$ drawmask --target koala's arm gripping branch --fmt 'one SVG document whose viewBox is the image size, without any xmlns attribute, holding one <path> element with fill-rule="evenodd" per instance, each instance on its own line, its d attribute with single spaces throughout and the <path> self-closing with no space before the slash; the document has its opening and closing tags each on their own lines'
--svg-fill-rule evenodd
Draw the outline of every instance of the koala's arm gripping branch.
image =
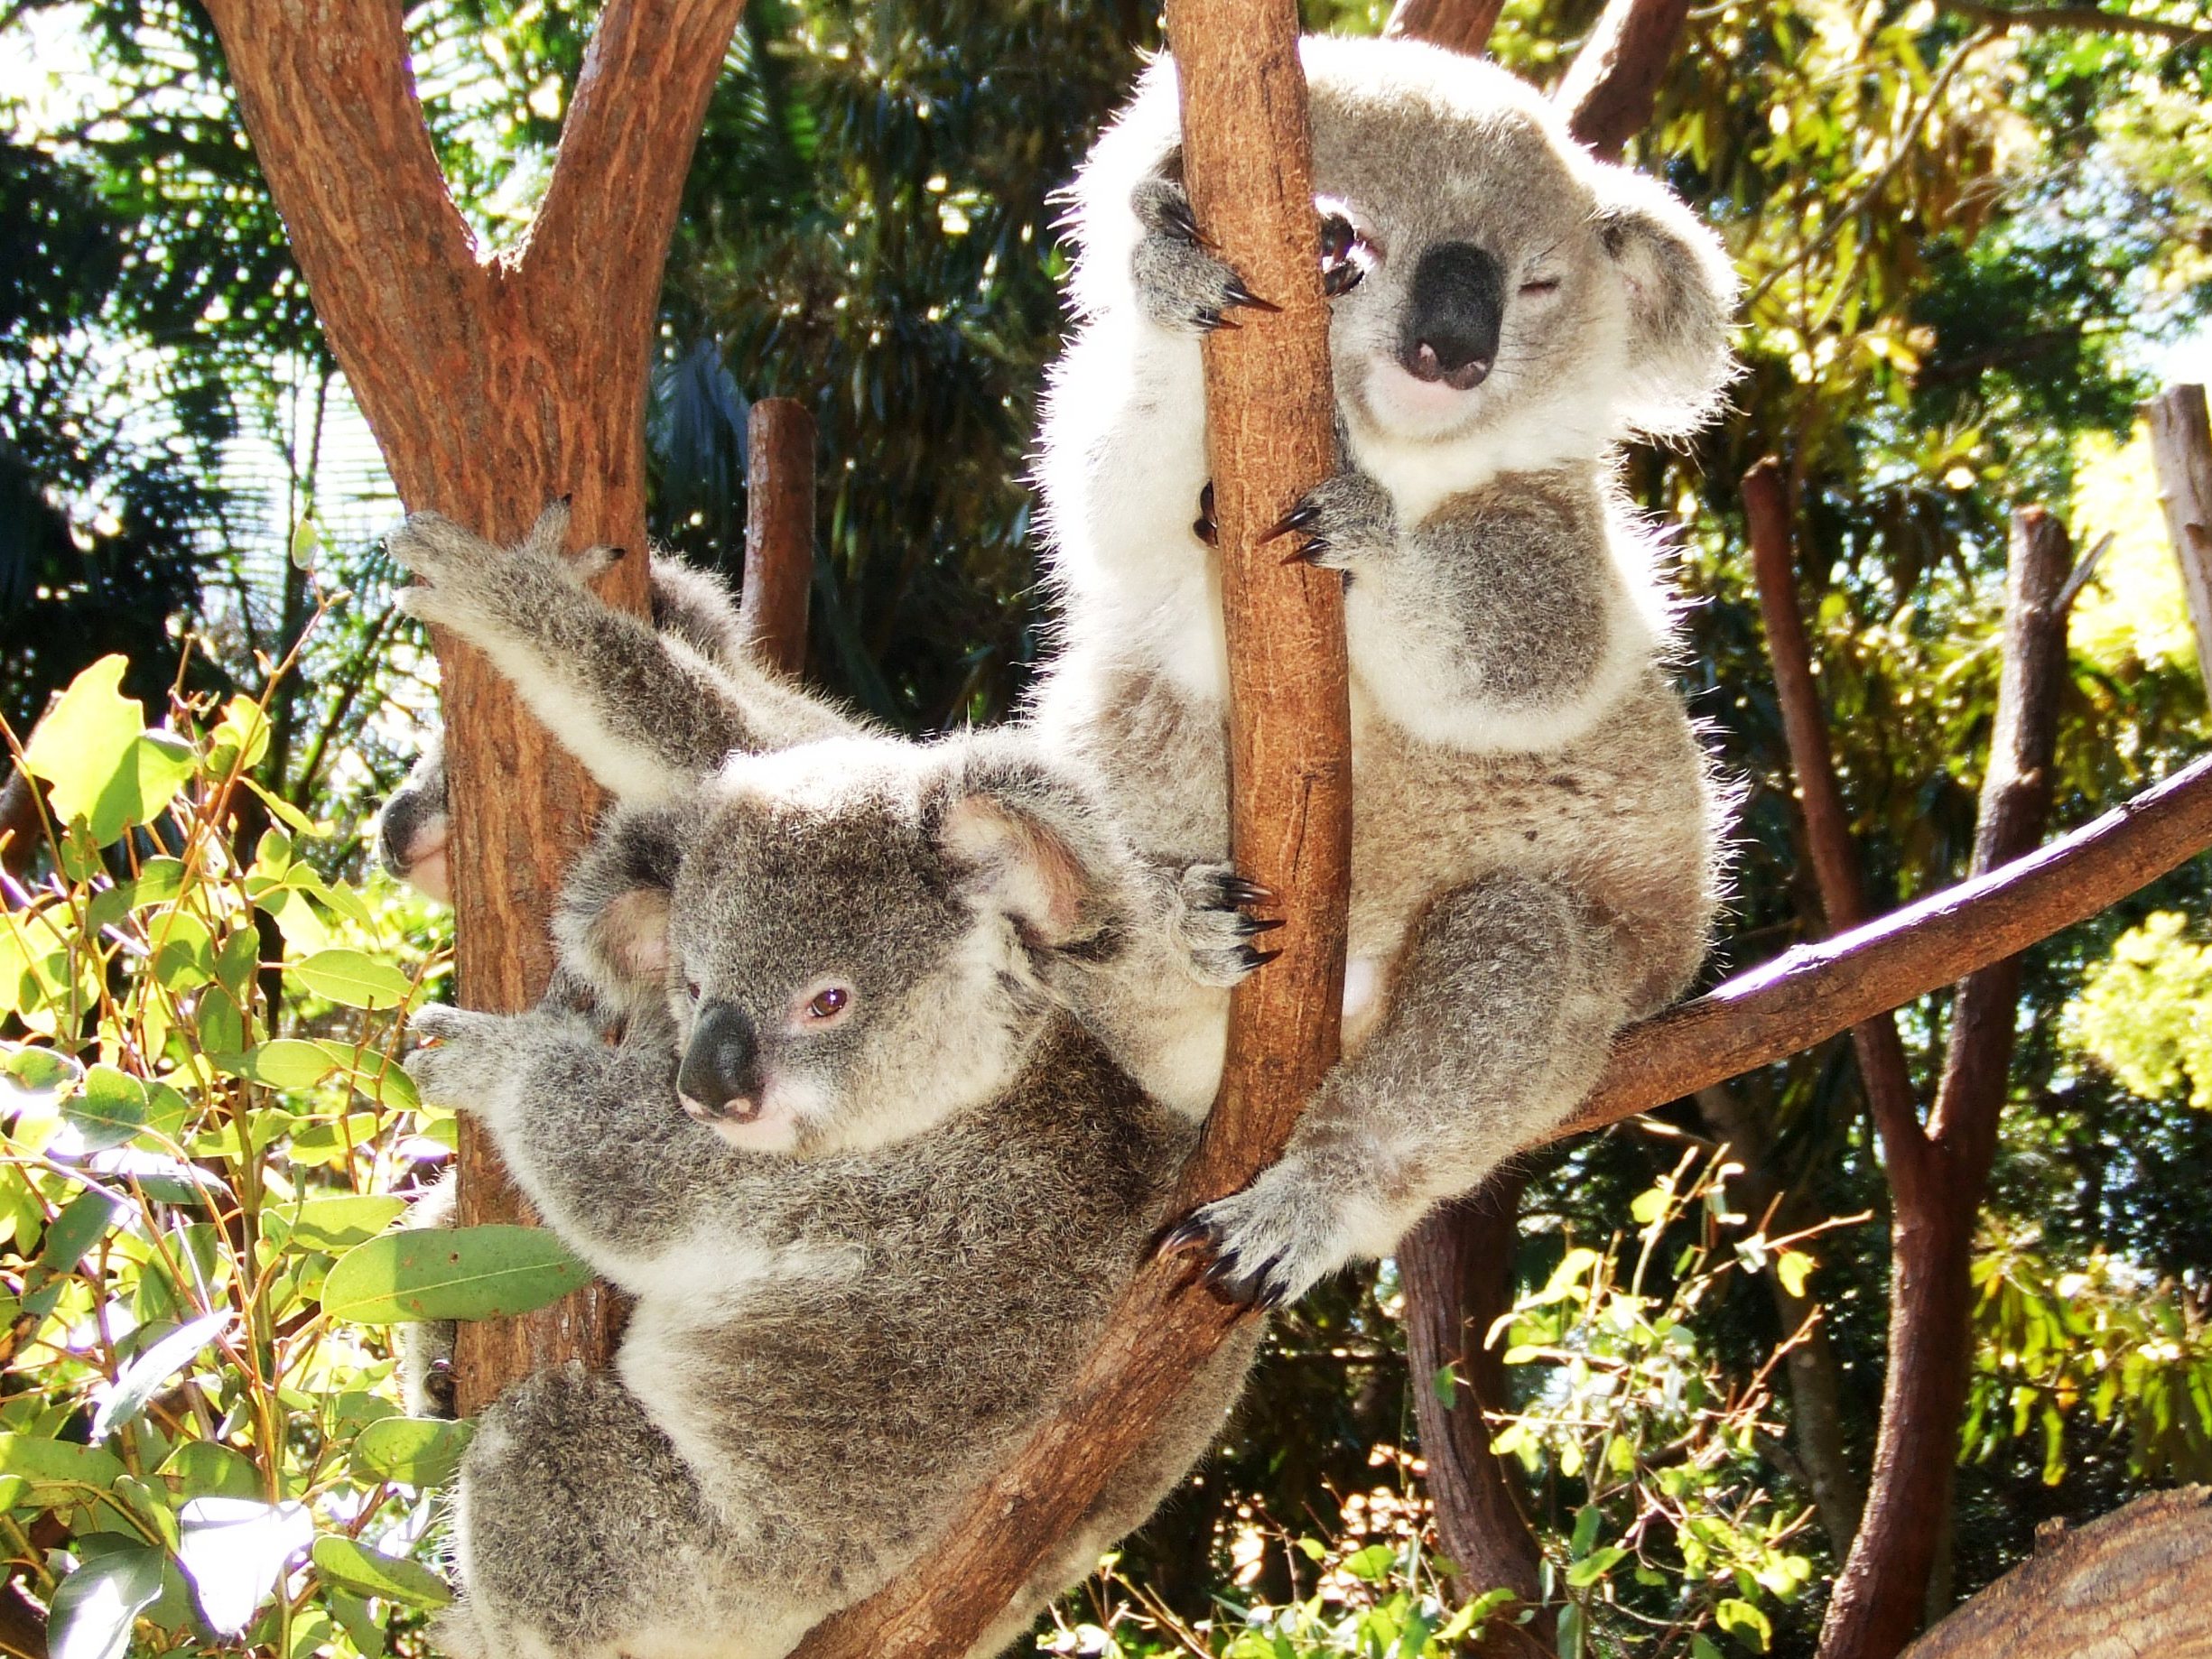
<svg viewBox="0 0 2212 1659">
<path fill-rule="evenodd" d="M 1234 848 L 1240 867 L 1273 890 L 1283 906 L 1285 954 L 1236 991 L 1226 1076 L 1203 1147 L 1183 1185 L 1187 1204 L 1241 1187 L 1277 1155 L 1305 1101 L 1335 1057 L 1342 979 L 1350 830 L 1349 712 L 1340 584 L 1334 577 L 1282 559 L 1289 546 L 1267 533 L 1334 465 L 1333 408 L 1297 16 L 1288 0 L 1170 0 L 1167 21 L 1181 74 L 1186 175 L 1197 218 L 1212 245 L 1278 312 L 1250 311 L 1206 343 L 1206 385 L 1210 448 L 1231 663 Z M 1245 1320 L 1188 1282 L 1177 1260 L 1154 1260 L 1143 1269 L 1053 1417 L 916 1569 L 810 1635 L 795 1659 L 912 1659 L 964 1654 L 1008 1613 L 1057 1589 L 1070 1536 L 1204 1361 Z"/>
</svg>

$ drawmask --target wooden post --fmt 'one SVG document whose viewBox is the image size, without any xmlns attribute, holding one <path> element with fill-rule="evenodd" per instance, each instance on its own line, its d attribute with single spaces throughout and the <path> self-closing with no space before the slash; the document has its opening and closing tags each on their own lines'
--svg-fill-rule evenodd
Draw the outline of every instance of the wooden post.
<svg viewBox="0 0 2212 1659">
<path fill-rule="evenodd" d="M 2161 496 L 2197 642 L 2198 661 L 2212 695 L 2212 418 L 2208 418 L 2206 389 L 2200 385 L 2179 385 L 2168 389 L 2145 405 Z"/>
<path fill-rule="evenodd" d="M 809 410 L 795 399 L 764 398 L 753 403 L 748 423 L 746 554 L 740 598 L 740 621 L 760 662 L 795 679 L 803 674 L 806 659 L 808 605 L 813 569 L 816 428 Z"/>
<path fill-rule="evenodd" d="M 576 540 L 644 545 L 643 412 L 662 268 L 690 155 L 743 0 L 608 0 L 576 82 L 548 188 L 534 223 L 511 251 L 481 250 L 448 193 L 413 85 L 403 8 L 386 0 L 209 0 L 247 128 L 330 342 L 409 509 L 437 509 L 498 540 L 519 538 L 551 497 L 571 496 Z M 558 882 L 598 800 L 585 774 L 522 710 L 499 675 L 477 654 L 441 639 L 460 994 L 469 1006 L 513 1011 L 534 1000 L 552 967 L 546 921 Z M 602 1363 L 616 1330 L 613 1293 L 597 1285 L 525 1320 L 464 1322 L 456 1365 L 460 1411 L 476 1412 L 516 1376 L 572 1357 Z M 481 1129 L 464 1115 L 459 1161 L 461 1223 L 516 1219 L 525 1213 Z M 609 601 L 641 611 L 646 603 L 645 560 L 618 561 L 600 586 Z"/>
</svg>

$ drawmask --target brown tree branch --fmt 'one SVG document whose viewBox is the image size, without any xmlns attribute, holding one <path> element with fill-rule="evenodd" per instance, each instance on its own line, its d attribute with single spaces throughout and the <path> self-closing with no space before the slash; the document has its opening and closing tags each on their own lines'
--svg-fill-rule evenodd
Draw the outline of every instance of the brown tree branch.
<svg viewBox="0 0 2212 1659">
<path fill-rule="evenodd" d="M 1487 1341 L 1492 1323 L 1513 1308 L 1520 1206 L 1528 1178 L 1521 1170 L 1512 1167 L 1493 1176 L 1464 1200 L 1433 1210 L 1395 1252 L 1404 1299 L 1407 1365 L 1440 1544 L 1458 1571 L 1460 1594 L 1472 1597 L 1494 1588 L 1509 1589 L 1528 1607 L 1542 1602 L 1541 1552 L 1516 1494 L 1513 1473 L 1490 1447 L 1493 1433 L 1484 1413 L 1508 1406 L 1501 1348 Z M 1503 1655 L 1551 1652 L 1549 1623 L 1529 1631 L 1510 1622 L 1519 1608 L 1508 1608 L 1480 1632 L 1481 1652 Z M 1452 1403 L 1438 1393 L 1437 1376 L 1450 1367 Z"/>
<path fill-rule="evenodd" d="M 577 538 L 641 547 L 645 532 L 643 413 L 661 268 L 692 144 L 743 0 L 614 0 L 602 11 L 536 231 L 496 261 L 481 259 L 440 173 L 409 72 L 401 8 L 380 0 L 302 0 L 278 7 L 210 0 L 247 128 L 329 338 L 407 506 L 437 509 L 504 540 L 524 532 L 549 497 L 571 496 Z M 585 774 L 523 712 L 504 681 L 477 655 L 441 640 L 457 908 L 457 978 L 463 1000 L 475 1007 L 516 1009 L 534 998 L 551 969 L 546 919 L 560 877 L 599 798 Z M 458 1358 L 461 1410 L 472 1413 L 525 1370 L 570 1358 L 605 1358 L 617 1317 L 610 1293 L 597 1286 L 526 1320 L 464 1323 Z M 462 1122 L 460 1219 L 467 1224 L 525 1215 L 479 1127 Z M 645 608 L 646 561 L 618 561 L 601 587 L 610 602 Z"/>
<path fill-rule="evenodd" d="M 1817 888 L 1831 932 L 1858 927 L 1870 913 L 1863 867 L 1836 774 L 1809 644 L 1798 605 L 1796 569 L 1786 492 L 1778 461 L 1769 456 L 1749 470 L 1742 480 L 1756 586 Z M 1892 1017 L 1887 1011 L 1853 1028 L 1853 1041 L 1875 1124 L 1893 1163 L 1892 1179 L 1910 1182 L 1927 1180 L 1917 1099 L 1906 1055 Z"/>
<path fill-rule="evenodd" d="M 1814 1046 L 1883 1010 L 1896 1008 L 2095 915 L 2212 846 L 2212 756 L 2206 756 L 2089 823 L 2023 858 L 1935 894 L 1846 934 L 1797 948 L 1670 1011 L 1631 1027 L 1617 1039 L 1607 1070 L 1584 1105 L 1549 1139 L 1609 1125 Z"/>
<path fill-rule="evenodd" d="M 2212 416 L 2208 416 L 2206 392 L 2202 385 L 2181 385 L 2170 387 L 2145 405 L 2161 504 L 2180 570 L 2201 668 L 2212 687 Z"/>
<path fill-rule="evenodd" d="M 1396 0 L 1384 26 L 1384 35 L 1422 40 L 1473 56 L 1482 54 L 1503 8 L 1504 0 Z"/>
<path fill-rule="evenodd" d="M 1931 1570 L 1948 1534 L 1953 1469 L 1971 1366 L 1972 1257 L 1975 1228 L 2006 1095 L 2023 965 L 2019 955 L 2006 954 L 1965 978 L 1955 1006 L 1945 1069 L 1923 1145 L 1936 1179 L 1911 1185 L 1893 1182 L 1891 1311 L 1883 1397 L 1866 1510 L 1855 1544 L 1837 1578 L 1822 1631 L 1821 1659 L 1892 1659 L 1908 1643 L 1923 1618 Z M 2002 675 L 1977 824 L 1973 869 L 1981 876 L 2031 848 L 2049 811 L 2060 696 L 2066 675 L 2065 607 L 2059 602 L 2074 561 L 2064 524 L 2039 507 L 2014 514 L 2009 563 Z"/>
<path fill-rule="evenodd" d="M 1349 712 L 1340 583 L 1282 555 L 1266 533 L 1334 463 L 1333 412 L 1296 9 L 1285 0 L 1170 0 L 1167 21 L 1180 73 L 1186 178 L 1199 224 L 1255 291 L 1281 306 L 1205 343 L 1208 428 L 1231 672 L 1231 765 L 1234 850 L 1239 867 L 1274 891 L 1284 907 L 1286 953 L 1233 993 L 1227 1070 L 1204 1138 L 1183 1179 L 1181 1202 L 1193 1203 L 1239 1189 L 1278 1154 L 1303 1104 L 1335 1057 L 1342 986 L 1350 828 Z M 1055 1414 L 915 1570 L 811 1634 L 795 1659 L 888 1659 L 962 1654 L 1002 1614 L 1137 1450 L 1200 1365 L 1247 1320 L 1191 1284 L 1177 1259 L 1143 1267 Z"/>
<path fill-rule="evenodd" d="M 1978 0 L 1938 0 L 1942 8 L 2001 29 L 2055 29 L 2093 32 L 2143 34 L 2163 39 L 2180 46 L 2212 41 L 2212 31 L 2189 24 L 2130 15 L 2087 5 L 2033 5 L 2009 8 L 1983 3 Z"/>
<path fill-rule="evenodd" d="M 804 404 L 789 398 L 765 398 L 755 402 L 748 415 L 746 547 L 739 620 L 761 662 L 795 679 L 804 672 L 809 599 L 813 567 L 816 423 Z"/>
<path fill-rule="evenodd" d="M 1691 0 L 1611 0 L 1554 94 L 1554 100 L 1566 111 L 1572 134 L 1605 161 L 1617 161 L 1629 140 L 1650 125 L 1660 85 L 1674 59 Z"/>
<path fill-rule="evenodd" d="M 2032 1558 L 1974 1597 L 1906 1650 L 1906 1659 L 2014 1659 L 2026 1654 L 2161 1654 L 2177 1659 L 2212 1653 L 2212 1491 L 2198 1486 L 2147 1495 L 2081 1528 L 2040 1528 Z"/>
</svg>

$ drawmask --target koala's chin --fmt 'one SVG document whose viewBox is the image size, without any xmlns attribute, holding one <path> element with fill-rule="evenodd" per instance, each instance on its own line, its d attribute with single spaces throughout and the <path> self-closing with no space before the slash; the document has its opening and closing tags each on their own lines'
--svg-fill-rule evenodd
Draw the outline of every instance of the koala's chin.
<svg viewBox="0 0 2212 1659">
<path fill-rule="evenodd" d="M 684 1112 L 711 1129 L 728 1145 L 739 1151 L 756 1154 L 816 1155 L 843 1148 L 817 1145 L 823 1138 L 818 1133 L 810 1136 L 805 1129 L 810 1118 L 818 1118 L 820 1103 L 807 1085 L 775 1080 L 764 1086 L 758 1105 L 748 1114 L 716 1111 L 685 1096 L 680 1097 Z"/>
<path fill-rule="evenodd" d="M 1482 387 L 1456 389 L 1442 382 L 1424 382 L 1390 359 L 1377 357 L 1367 364 L 1359 400 L 1379 433 L 1403 440 L 1447 440 L 1465 435 L 1481 416 L 1486 400 Z"/>
</svg>

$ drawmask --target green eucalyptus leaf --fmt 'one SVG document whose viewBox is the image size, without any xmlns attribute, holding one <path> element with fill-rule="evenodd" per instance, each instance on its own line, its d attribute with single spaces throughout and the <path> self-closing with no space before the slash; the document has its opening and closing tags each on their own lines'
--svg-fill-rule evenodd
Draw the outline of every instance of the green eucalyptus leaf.
<svg viewBox="0 0 2212 1659">
<path fill-rule="evenodd" d="M 178 1557 L 193 1586 L 203 1618 L 221 1636 L 234 1636 L 247 1627 L 290 1560 L 311 1545 L 314 1527 L 307 1508 L 295 1502 L 273 1505 L 256 1499 L 208 1497 L 188 1500 L 178 1512 L 181 1531 Z"/>
<path fill-rule="evenodd" d="M 382 1553 L 342 1537 L 325 1535 L 314 1543 L 311 1559 L 326 1581 L 363 1596 L 376 1597 L 412 1607 L 437 1609 L 452 1600 L 452 1591 L 436 1573 L 416 1562 Z"/>
<path fill-rule="evenodd" d="M 40 1260 L 51 1271 L 65 1274 L 73 1271 L 119 1216 L 124 1206 L 106 1192 L 97 1189 L 86 1191 L 65 1206 L 49 1228 Z"/>
<path fill-rule="evenodd" d="M 256 1500 L 265 1496 L 262 1475 L 251 1460 L 232 1448 L 207 1441 L 191 1440 L 180 1444 L 158 1468 L 156 1477 L 167 1482 L 180 1498 L 215 1497 Z"/>
<path fill-rule="evenodd" d="M 388 1195 L 326 1197 L 306 1200 L 291 1221 L 291 1245 L 297 1248 L 340 1254 L 381 1234 L 408 1209 L 407 1200 Z"/>
<path fill-rule="evenodd" d="M 143 1082 L 119 1069 L 105 1063 L 97 1063 L 87 1070 L 77 1094 L 62 1103 L 62 1117 L 74 1126 L 86 1147 L 96 1150 L 119 1145 L 132 1138 L 147 1119 L 147 1095 Z"/>
<path fill-rule="evenodd" d="M 322 1309 L 333 1318 L 372 1325 L 411 1321 L 508 1317 L 541 1307 L 589 1283 L 592 1274 L 546 1228 L 507 1225 L 469 1228 L 410 1229 L 376 1237 L 352 1249 L 334 1265 L 323 1286 Z"/>
<path fill-rule="evenodd" d="M 473 1425 L 464 1422 L 401 1416 L 386 1418 L 367 1425 L 357 1438 L 352 1455 L 355 1468 L 371 1478 L 392 1480 L 417 1488 L 442 1487 L 452 1479 L 473 1433 Z"/>
<path fill-rule="evenodd" d="M 108 1490 L 125 1472 L 124 1464 L 113 1455 L 98 1448 L 24 1432 L 0 1434 L 0 1476 L 18 1477 L 29 1484 L 32 1502 L 49 1506 L 81 1496 L 86 1489 Z"/>
<path fill-rule="evenodd" d="M 356 950 L 335 948 L 317 951 L 291 968 L 291 976 L 316 994 L 341 1005 L 367 1008 L 387 1008 L 401 1006 L 413 992 L 412 981 L 395 968 Z"/>
</svg>

